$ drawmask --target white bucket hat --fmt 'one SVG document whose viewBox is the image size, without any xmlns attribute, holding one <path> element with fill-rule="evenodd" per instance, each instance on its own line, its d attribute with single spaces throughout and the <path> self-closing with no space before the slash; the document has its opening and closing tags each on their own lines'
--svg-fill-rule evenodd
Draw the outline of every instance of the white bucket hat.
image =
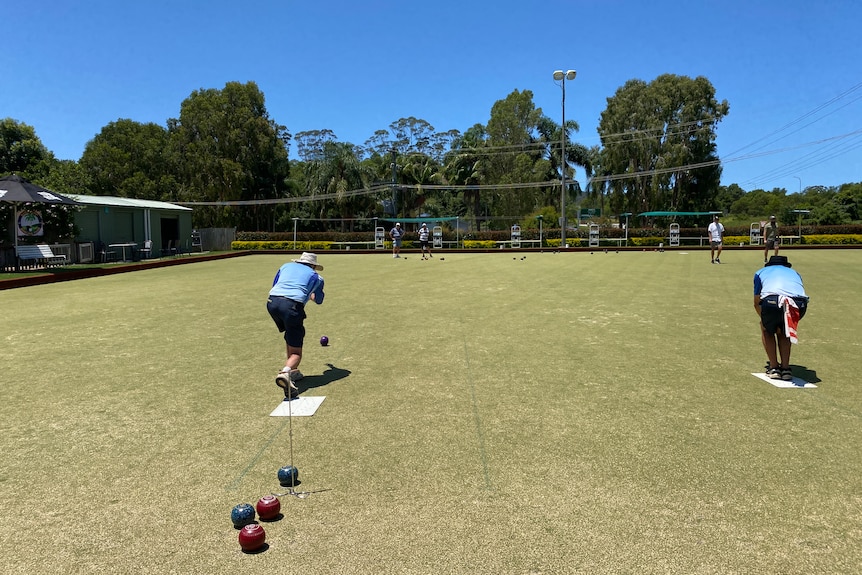
<svg viewBox="0 0 862 575">
<path fill-rule="evenodd" d="M 305 264 L 310 266 L 317 271 L 321 271 L 325 268 L 317 263 L 317 258 L 316 254 L 308 252 L 303 252 L 299 259 L 292 260 L 293 262 L 298 263 Z"/>
</svg>

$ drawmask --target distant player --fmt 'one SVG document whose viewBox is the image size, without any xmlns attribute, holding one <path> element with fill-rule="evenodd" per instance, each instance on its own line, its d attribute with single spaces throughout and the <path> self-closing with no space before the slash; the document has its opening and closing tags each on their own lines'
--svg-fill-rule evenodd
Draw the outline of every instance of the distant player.
<svg viewBox="0 0 862 575">
<path fill-rule="evenodd" d="M 767 263 L 769 250 L 775 249 L 773 255 L 777 256 L 779 254 L 780 240 L 778 234 L 778 228 L 775 214 L 770 217 L 769 224 L 764 229 L 764 236 L 765 240 L 764 247 L 764 263 Z"/>
<path fill-rule="evenodd" d="M 724 227 L 719 220 L 719 215 L 716 214 L 712 223 L 708 227 L 708 236 L 710 241 L 711 253 L 711 263 L 716 264 L 720 264 L 720 256 L 722 249 Z"/>
<path fill-rule="evenodd" d="M 404 231 L 402 228 L 400 223 L 396 223 L 394 227 L 390 231 L 389 235 L 392 240 L 393 244 L 393 258 L 400 258 L 400 253 Z"/>
<path fill-rule="evenodd" d="M 426 223 L 423 223 L 420 228 L 418 232 L 419 239 L 422 253 L 422 260 L 428 259 L 426 257 L 426 250 L 429 258 L 434 257 L 431 253 L 431 248 L 429 244 L 429 230 Z"/>
</svg>

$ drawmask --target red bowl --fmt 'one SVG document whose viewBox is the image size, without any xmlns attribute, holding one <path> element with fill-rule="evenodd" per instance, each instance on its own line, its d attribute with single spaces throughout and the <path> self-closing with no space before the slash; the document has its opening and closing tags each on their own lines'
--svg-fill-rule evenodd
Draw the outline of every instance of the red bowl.
<svg viewBox="0 0 862 575">
<path fill-rule="evenodd" d="M 271 520 L 279 515 L 281 507 L 280 500 L 275 495 L 266 495 L 257 500 L 256 508 L 258 515 L 261 520 Z"/>
<path fill-rule="evenodd" d="M 252 552 L 260 549 L 265 544 L 266 538 L 265 530 L 258 524 L 251 524 L 245 526 L 240 530 L 238 538 L 242 550 L 246 552 Z"/>
</svg>

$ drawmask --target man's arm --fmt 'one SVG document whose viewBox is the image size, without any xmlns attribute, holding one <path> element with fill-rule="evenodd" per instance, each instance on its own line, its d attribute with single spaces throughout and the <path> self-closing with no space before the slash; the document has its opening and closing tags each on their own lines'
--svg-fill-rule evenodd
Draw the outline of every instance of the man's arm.
<svg viewBox="0 0 862 575">
<path fill-rule="evenodd" d="M 310 298 L 309 299 L 318 305 L 322 304 L 324 300 L 325 294 L 323 290 L 324 286 L 324 280 L 319 274 L 315 274 L 315 281 L 314 286 L 310 294 Z"/>
<path fill-rule="evenodd" d="M 761 307 L 760 303 L 761 301 L 762 283 L 760 278 L 758 274 L 755 274 L 754 279 L 754 308 L 758 315 L 762 314 L 761 313 Z"/>
</svg>

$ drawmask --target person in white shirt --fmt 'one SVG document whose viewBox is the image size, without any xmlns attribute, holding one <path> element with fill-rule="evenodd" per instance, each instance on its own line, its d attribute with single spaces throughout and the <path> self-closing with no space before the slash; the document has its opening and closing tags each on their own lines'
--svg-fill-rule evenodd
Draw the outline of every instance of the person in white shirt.
<svg viewBox="0 0 862 575">
<path fill-rule="evenodd" d="M 429 258 L 434 256 L 431 253 L 431 248 L 429 244 L 429 237 L 430 233 L 427 224 L 423 223 L 418 231 L 418 235 L 421 248 L 422 256 L 423 260 L 427 259 L 426 256 L 426 250 Z"/>
<path fill-rule="evenodd" d="M 708 236 L 710 241 L 711 253 L 711 263 L 716 264 L 720 264 L 720 256 L 722 249 L 723 236 L 724 232 L 724 227 L 719 220 L 719 215 L 716 214 L 712 223 L 708 227 Z"/>
</svg>

